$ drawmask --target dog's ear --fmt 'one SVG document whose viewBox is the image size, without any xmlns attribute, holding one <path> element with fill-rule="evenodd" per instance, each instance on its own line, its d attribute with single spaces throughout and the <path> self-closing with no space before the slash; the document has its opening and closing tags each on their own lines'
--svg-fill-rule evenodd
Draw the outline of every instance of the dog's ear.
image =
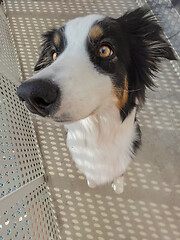
<svg viewBox="0 0 180 240">
<path fill-rule="evenodd" d="M 145 91 L 146 87 L 152 89 L 154 85 L 152 78 L 158 70 L 159 62 L 164 58 L 171 60 L 175 60 L 176 59 L 172 49 L 166 39 L 160 26 L 157 22 L 155 18 L 150 12 L 149 8 L 139 8 L 131 12 L 128 12 L 124 15 L 118 19 L 117 19 L 126 38 L 129 46 L 130 52 L 130 56 L 128 74 L 128 81 L 130 89 L 137 90 L 134 94 L 135 98 L 137 98 L 141 104 L 145 99 Z"/>
<path fill-rule="evenodd" d="M 53 42 L 58 41 L 58 35 L 60 40 L 59 31 L 57 29 L 53 29 L 49 31 L 42 35 L 43 41 L 42 46 L 41 44 L 42 50 L 42 51 L 36 64 L 34 68 L 34 71 L 38 71 L 42 69 L 51 64 L 53 60 L 52 57 L 53 53 L 55 50 L 55 43 Z"/>
</svg>

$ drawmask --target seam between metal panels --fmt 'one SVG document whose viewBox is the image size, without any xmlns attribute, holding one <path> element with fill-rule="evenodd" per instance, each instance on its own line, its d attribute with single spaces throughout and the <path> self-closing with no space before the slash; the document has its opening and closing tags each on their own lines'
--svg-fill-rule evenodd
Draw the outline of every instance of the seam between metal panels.
<svg viewBox="0 0 180 240">
<path fill-rule="evenodd" d="M 28 193 L 32 191 L 32 189 L 34 189 L 38 187 L 40 185 L 45 182 L 44 180 L 44 176 L 40 176 L 40 177 L 30 182 L 18 189 L 7 195 L 0 199 L 0 202 L 1 210 L 6 209 L 9 205 L 10 207 L 12 203 L 12 199 L 13 197 L 13 202 L 17 202 L 19 200 L 19 196 L 23 197 L 22 198 L 26 196 L 27 194 Z"/>
</svg>

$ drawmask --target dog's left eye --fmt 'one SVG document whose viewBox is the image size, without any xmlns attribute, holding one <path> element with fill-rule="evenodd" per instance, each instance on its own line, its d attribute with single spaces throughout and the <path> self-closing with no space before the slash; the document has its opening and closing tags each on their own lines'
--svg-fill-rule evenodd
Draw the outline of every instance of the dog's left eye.
<svg viewBox="0 0 180 240">
<path fill-rule="evenodd" d="M 55 51 L 52 55 L 53 62 L 54 61 L 55 61 L 57 57 L 57 53 Z"/>
<path fill-rule="evenodd" d="M 109 46 L 104 45 L 100 47 L 99 52 L 98 52 L 100 57 L 105 58 L 113 55 L 113 51 L 112 50 Z"/>
</svg>

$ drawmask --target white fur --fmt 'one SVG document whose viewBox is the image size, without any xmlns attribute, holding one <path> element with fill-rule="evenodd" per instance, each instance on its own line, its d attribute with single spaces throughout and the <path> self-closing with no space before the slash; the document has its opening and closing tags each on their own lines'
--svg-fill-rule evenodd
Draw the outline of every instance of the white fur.
<svg viewBox="0 0 180 240">
<path fill-rule="evenodd" d="M 131 114 L 127 117 L 123 123 L 121 123 L 119 111 L 116 107 L 112 107 L 112 103 L 109 103 L 104 107 L 96 114 L 72 124 L 66 125 L 66 127 L 68 130 L 67 141 L 67 145 L 71 153 L 72 157 L 75 162 L 77 166 L 85 175 L 88 181 L 94 182 L 98 185 L 113 181 L 116 178 L 122 175 L 125 171 L 133 156 L 133 151 L 132 147 L 133 141 L 137 139 L 134 121 L 136 111 L 135 107 Z"/>
</svg>

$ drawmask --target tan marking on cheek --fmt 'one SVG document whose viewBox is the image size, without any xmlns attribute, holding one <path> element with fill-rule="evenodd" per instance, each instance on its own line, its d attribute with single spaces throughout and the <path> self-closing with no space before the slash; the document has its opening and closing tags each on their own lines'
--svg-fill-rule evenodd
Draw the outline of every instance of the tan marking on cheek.
<svg viewBox="0 0 180 240">
<path fill-rule="evenodd" d="M 59 47 L 60 45 L 60 40 L 61 42 L 60 37 L 58 33 L 55 33 L 54 38 L 53 40 L 56 47 Z"/>
<path fill-rule="evenodd" d="M 128 82 L 127 77 L 126 75 L 124 85 L 124 89 L 121 103 L 121 108 L 123 108 L 127 102 L 128 100 Z"/>
<path fill-rule="evenodd" d="M 88 35 L 89 38 L 95 40 L 99 38 L 103 35 L 103 30 L 100 26 L 96 25 L 92 27 Z"/>
<path fill-rule="evenodd" d="M 113 89 L 113 95 L 115 95 L 115 101 L 116 107 L 120 110 L 124 107 L 128 100 L 128 84 L 127 77 L 125 77 L 124 85 L 124 89 L 117 89 L 115 86 Z"/>
</svg>

